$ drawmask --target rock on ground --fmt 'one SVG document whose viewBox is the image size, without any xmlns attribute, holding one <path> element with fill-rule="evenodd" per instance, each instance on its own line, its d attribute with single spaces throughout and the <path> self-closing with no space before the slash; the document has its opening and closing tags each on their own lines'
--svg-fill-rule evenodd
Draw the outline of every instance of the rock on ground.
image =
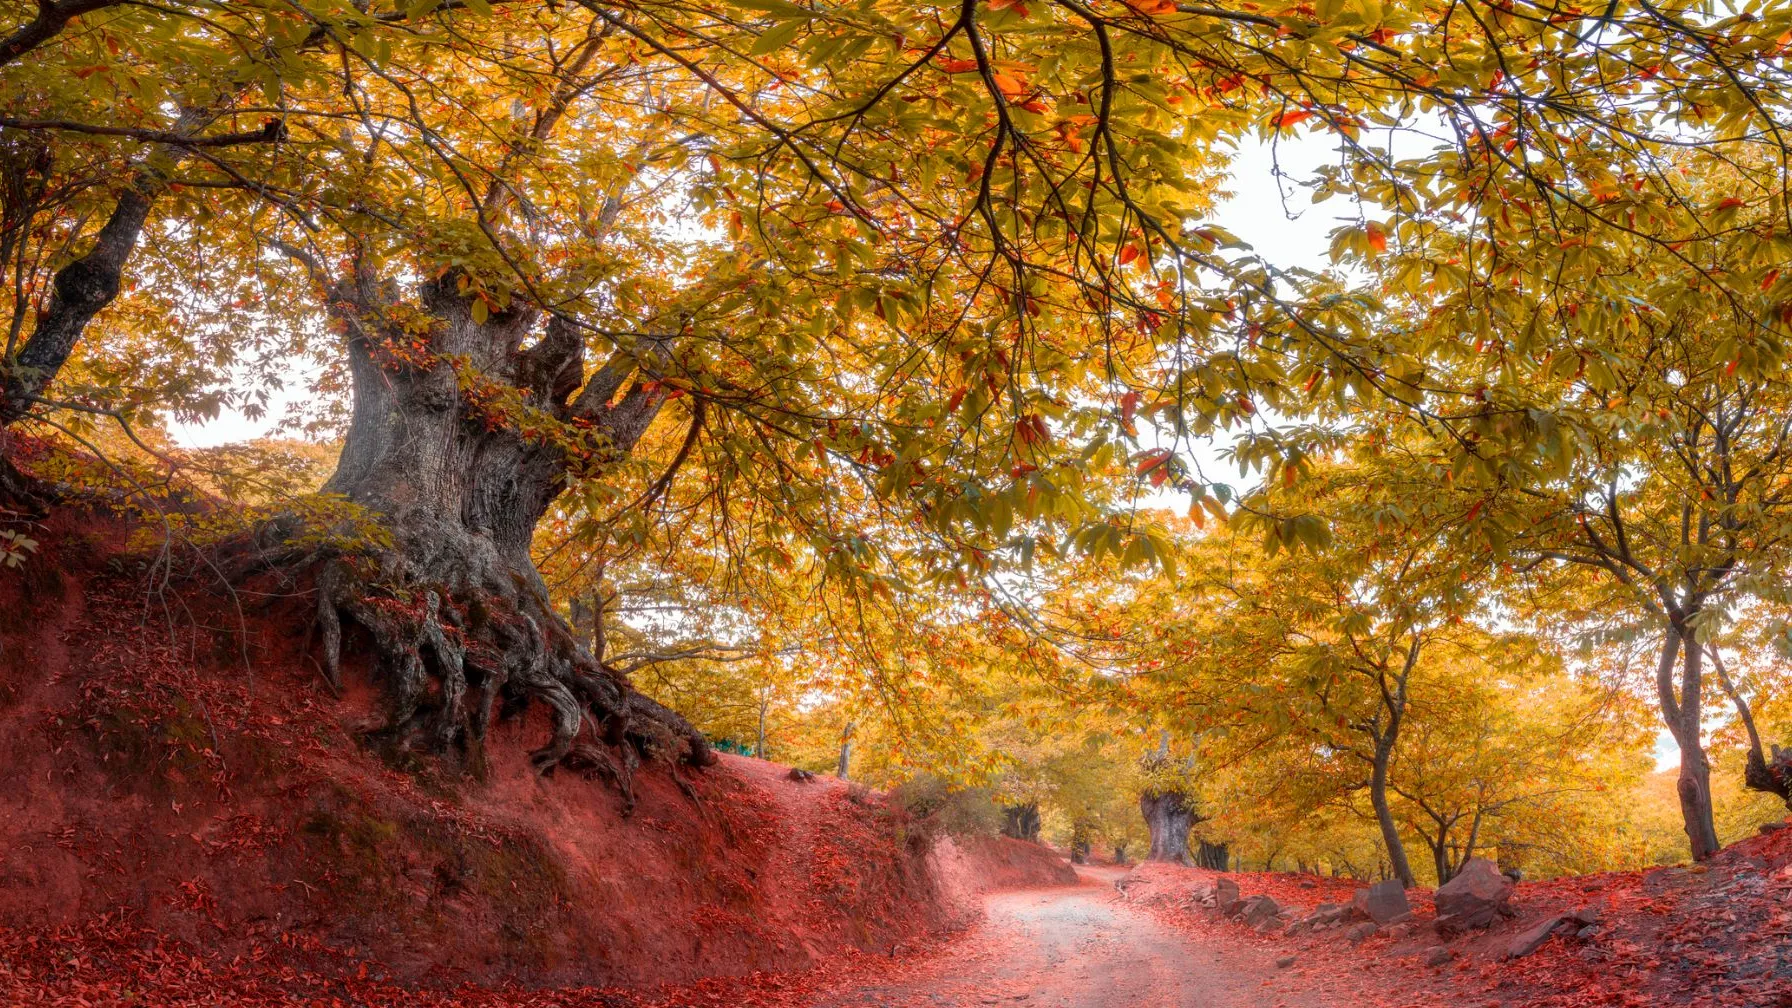
<svg viewBox="0 0 1792 1008">
<path fill-rule="evenodd" d="M 1470 858 L 1457 875 L 1436 891 L 1434 899 L 1438 915 L 1434 925 L 1440 936 L 1449 937 L 1471 929 L 1488 927 L 1502 916 L 1510 915 L 1509 900 L 1515 884 L 1502 874 L 1493 862 L 1482 858 Z"/>
</svg>

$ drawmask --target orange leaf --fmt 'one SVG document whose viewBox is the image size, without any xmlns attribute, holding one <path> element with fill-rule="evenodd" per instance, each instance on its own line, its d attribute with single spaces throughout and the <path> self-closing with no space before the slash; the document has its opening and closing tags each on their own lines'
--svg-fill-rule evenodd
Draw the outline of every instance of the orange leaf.
<svg viewBox="0 0 1792 1008">
<path fill-rule="evenodd" d="M 1135 415 L 1141 399 L 1140 393 L 1136 391 L 1130 391 L 1122 396 L 1120 403 L 1121 407 L 1122 424 L 1130 426 Z"/>
<path fill-rule="evenodd" d="M 1135 469 L 1135 475 L 1143 475 L 1155 468 L 1162 466 L 1171 456 L 1171 452 L 1167 449 L 1157 449 L 1145 455 Z"/>
<path fill-rule="evenodd" d="M 1379 255 L 1387 251 L 1388 238 L 1385 227 L 1377 222 L 1369 222 L 1366 229 L 1367 242 L 1373 251 Z"/>
</svg>

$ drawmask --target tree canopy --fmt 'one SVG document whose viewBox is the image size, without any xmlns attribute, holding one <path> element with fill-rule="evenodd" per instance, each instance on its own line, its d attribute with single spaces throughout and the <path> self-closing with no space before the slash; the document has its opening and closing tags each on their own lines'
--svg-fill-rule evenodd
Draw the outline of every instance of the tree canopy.
<svg viewBox="0 0 1792 1008">
<path fill-rule="evenodd" d="M 1337 823 L 1367 814 L 1389 872 L 1416 880 L 1404 843 L 1420 839 L 1439 880 L 1488 843 L 1546 851 L 1556 869 L 1622 860 L 1541 835 L 1526 807 L 1586 840 L 1611 823 L 1579 797 L 1636 781 L 1643 733 L 1635 675 L 1604 668 L 1646 640 L 1658 656 L 1645 690 L 1684 756 L 1676 793 L 1694 857 L 1719 843 L 1707 731 L 1708 665 L 1745 735 L 1748 784 L 1787 797 L 1792 766 L 1772 745 L 1785 602 L 1792 216 L 1787 197 L 1792 7 L 1782 4 L 1329 1 L 1203 5 L 1159 0 L 572 2 L 261 0 L 244 3 L 10 3 L 0 24 L 0 273 L 8 305 L 0 409 L 8 433 L 62 444 L 86 461 L 0 470 L 10 515 L 103 482 L 173 535 L 166 488 L 254 509 L 191 552 L 227 584 L 251 570 L 302 569 L 315 588 L 325 678 L 340 678 L 344 634 L 365 633 L 393 696 L 390 740 L 477 757 L 490 718 L 535 703 L 553 712 L 542 772 L 614 749 L 707 762 L 707 738 L 816 751 L 853 737 L 874 775 L 917 766 L 1059 814 L 1066 829 L 1126 831 L 1088 772 L 1152 794 L 1159 759 L 1215 841 L 1247 844 L 1300 821 L 1311 849 L 1367 850 Z M 1334 155 L 1302 191 L 1342 211 L 1326 271 L 1274 261 L 1213 221 L 1241 146 L 1319 144 Z M 292 430 L 341 445 L 332 476 L 290 453 L 181 453 L 158 432 L 167 420 L 264 413 L 291 381 L 306 387 Z M 30 562 L 11 528 L 0 560 Z"/>
</svg>

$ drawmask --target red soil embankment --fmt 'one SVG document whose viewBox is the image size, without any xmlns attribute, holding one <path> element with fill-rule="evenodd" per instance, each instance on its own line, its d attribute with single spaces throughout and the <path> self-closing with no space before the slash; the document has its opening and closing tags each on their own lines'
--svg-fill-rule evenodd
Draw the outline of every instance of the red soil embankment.
<svg viewBox="0 0 1792 1008">
<path fill-rule="evenodd" d="M 372 750 L 361 733 L 381 723 L 377 689 L 361 677 L 334 699 L 307 653 L 307 599 L 272 581 L 229 596 L 148 588 L 143 560 L 122 548 L 129 530 L 92 520 L 71 529 L 61 517 L 39 536 L 44 547 L 23 575 L 0 577 L 0 959 L 0 1003 L 136 1004 L 379 1003 L 528 1004 L 518 987 L 577 986 L 596 1004 L 628 1003 L 597 989 L 694 983 L 702 978 L 796 971 L 908 946 L 966 920 L 983 877 L 1026 877 L 1025 858 L 1000 844 L 954 857 L 931 853 L 924 832 L 883 795 L 827 778 L 792 782 L 781 767 L 731 756 L 705 771 L 649 766 L 634 775 L 632 811 L 614 786 L 564 771 L 544 780 L 529 770 L 525 753 L 548 735 L 541 711 L 493 728 L 482 781 L 448 771 L 434 759 Z M 451 1001 L 427 993 L 461 986 Z"/>
</svg>

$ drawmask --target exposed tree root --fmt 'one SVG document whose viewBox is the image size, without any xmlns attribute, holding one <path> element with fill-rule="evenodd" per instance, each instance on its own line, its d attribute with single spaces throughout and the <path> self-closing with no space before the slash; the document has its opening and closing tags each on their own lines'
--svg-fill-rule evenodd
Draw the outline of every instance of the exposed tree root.
<svg viewBox="0 0 1792 1008">
<path fill-rule="evenodd" d="M 61 495 L 54 487 L 18 469 L 4 453 L 0 451 L 0 508 L 34 518 L 41 518 L 47 515 L 49 507 L 60 499 Z"/>
<path fill-rule="evenodd" d="M 399 748 L 420 746 L 442 756 L 460 754 L 476 772 L 484 771 L 484 740 L 495 717 L 516 715 L 533 701 L 547 705 L 554 729 L 548 743 L 531 753 L 532 764 L 544 775 L 563 765 L 613 779 L 632 805 L 632 777 L 641 759 L 665 759 L 703 766 L 715 761 L 705 739 L 681 717 L 632 689 L 623 675 L 600 664 L 571 633 L 549 602 L 546 589 L 532 565 L 509 562 L 484 538 L 449 525 L 412 531 L 394 548 L 367 557 L 324 559 L 317 572 L 317 625 L 321 635 L 324 676 L 332 687 L 340 690 L 345 621 L 364 630 L 372 645 L 374 668 L 390 689 L 390 719 L 370 737 Z M 620 750 L 620 764 L 596 746 L 576 741 L 588 717 L 604 745 Z"/>
</svg>

